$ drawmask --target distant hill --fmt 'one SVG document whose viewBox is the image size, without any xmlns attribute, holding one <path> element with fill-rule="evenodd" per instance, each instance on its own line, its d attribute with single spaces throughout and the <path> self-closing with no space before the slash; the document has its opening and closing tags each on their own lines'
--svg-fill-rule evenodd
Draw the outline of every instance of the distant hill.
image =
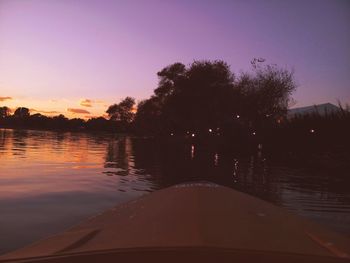
<svg viewBox="0 0 350 263">
<path fill-rule="evenodd" d="M 330 103 L 325 103 L 323 104 L 314 105 L 310 106 L 302 107 L 297 108 L 289 109 L 287 115 L 289 116 L 287 117 L 292 117 L 296 115 L 303 115 L 317 113 L 323 116 L 327 114 L 328 114 L 340 111 L 340 108 Z"/>
</svg>

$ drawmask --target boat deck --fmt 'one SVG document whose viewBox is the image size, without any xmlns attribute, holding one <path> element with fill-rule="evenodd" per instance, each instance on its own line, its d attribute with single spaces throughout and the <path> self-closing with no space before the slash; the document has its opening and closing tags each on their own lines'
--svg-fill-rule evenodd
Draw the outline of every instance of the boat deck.
<svg viewBox="0 0 350 263">
<path fill-rule="evenodd" d="M 118 259 L 123 260 L 135 260 L 148 259 L 156 262 L 160 261 L 177 262 L 181 260 L 199 260 L 206 262 L 221 259 L 238 260 L 266 262 L 296 262 L 302 260 L 310 262 L 349 262 L 350 248 L 350 239 L 328 230 L 307 220 L 291 214 L 283 209 L 249 195 L 216 184 L 204 182 L 196 182 L 177 185 L 152 193 L 114 208 L 75 226 L 63 233 L 10 253 L 0 256 L 0 262 L 30 262 L 39 260 L 43 262 L 94 262 L 102 260 L 106 261 Z"/>
</svg>

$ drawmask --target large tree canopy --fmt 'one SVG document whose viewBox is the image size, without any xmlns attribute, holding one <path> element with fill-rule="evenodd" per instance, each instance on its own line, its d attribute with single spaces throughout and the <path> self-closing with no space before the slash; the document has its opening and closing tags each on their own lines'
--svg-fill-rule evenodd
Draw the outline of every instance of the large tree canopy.
<svg viewBox="0 0 350 263">
<path fill-rule="evenodd" d="M 130 97 L 127 97 L 120 102 L 121 103 L 110 105 L 106 112 L 109 116 L 111 120 L 116 121 L 127 124 L 132 122 L 134 118 L 134 111 L 135 99 Z"/>
<path fill-rule="evenodd" d="M 293 73 L 283 69 L 280 69 L 275 66 L 268 65 L 264 67 L 255 67 L 253 73 L 243 73 L 236 82 L 235 86 L 239 91 L 242 96 L 242 100 L 245 104 L 242 105 L 242 110 L 250 119 L 261 118 L 268 116 L 273 117 L 283 116 L 285 114 L 291 99 L 290 96 L 296 87 L 293 77 Z"/>
<path fill-rule="evenodd" d="M 167 132 L 174 131 L 178 132 L 207 130 L 211 127 L 226 127 L 233 124 L 239 115 L 241 125 L 246 124 L 250 126 L 260 126 L 261 122 L 274 120 L 284 115 L 287 109 L 291 94 L 296 87 L 292 72 L 270 65 L 266 66 L 260 65 L 264 60 L 254 60 L 253 73 L 243 73 L 237 77 L 232 73 L 229 66 L 223 61 L 196 61 L 187 67 L 180 63 L 175 63 L 164 68 L 158 73 L 159 83 L 152 97 L 139 103 L 136 118 L 137 127 L 153 132 Z"/>
</svg>

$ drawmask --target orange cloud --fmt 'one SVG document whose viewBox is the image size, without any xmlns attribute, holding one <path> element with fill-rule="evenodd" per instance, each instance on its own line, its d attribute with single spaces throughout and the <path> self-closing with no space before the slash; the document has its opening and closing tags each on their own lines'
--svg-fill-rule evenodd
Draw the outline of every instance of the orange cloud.
<svg viewBox="0 0 350 263">
<path fill-rule="evenodd" d="M 85 99 L 81 99 L 80 101 L 80 105 L 86 107 L 93 107 L 93 104 L 103 104 L 106 102 L 102 100 L 97 100 Z"/>
<path fill-rule="evenodd" d="M 46 111 L 42 110 L 30 109 L 30 112 L 34 112 L 46 114 L 58 114 L 61 112 L 55 111 Z"/>
<path fill-rule="evenodd" d="M 86 107 L 92 107 L 92 105 L 93 101 L 89 99 L 84 99 L 80 101 L 80 105 Z"/>
<path fill-rule="evenodd" d="M 10 97 L 6 96 L 8 97 L 0 97 L 0 101 L 12 100 L 14 98 Z"/>
<path fill-rule="evenodd" d="M 67 111 L 72 113 L 79 114 L 91 114 L 90 112 L 84 109 L 68 108 Z"/>
</svg>

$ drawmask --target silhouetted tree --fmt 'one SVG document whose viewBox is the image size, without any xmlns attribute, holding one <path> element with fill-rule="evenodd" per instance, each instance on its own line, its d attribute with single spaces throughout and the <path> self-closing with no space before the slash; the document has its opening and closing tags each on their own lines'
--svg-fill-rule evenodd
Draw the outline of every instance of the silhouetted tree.
<svg viewBox="0 0 350 263">
<path fill-rule="evenodd" d="M 176 63 L 165 68 L 158 73 L 159 79 L 159 86 L 154 90 L 155 95 L 150 99 L 141 103 L 138 107 L 136 121 L 136 125 L 145 129 L 144 125 L 148 123 L 151 125 L 157 124 L 157 127 L 161 128 L 163 132 L 192 130 L 193 131 L 217 126 L 228 120 L 234 106 L 233 101 L 233 81 L 234 77 L 226 63 L 222 61 L 196 61 L 187 69 L 182 63 Z"/>
<path fill-rule="evenodd" d="M 157 74 L 159 78 L 159 83 L 158 87 L 154 90 L 155 95 L 160 99 L 163 100 L 173 94 L 180 82 L 186 78 L 186 70 L 185 66 L 181 63 L 175 63 L 165 68 L 159 72 Z"/>
<path fill-rule="evenodd" d="M 256 125 L 263 123 L 261 122 L 275 121 L 280 118 L 285 116 L 287 112 L 288 106 L 291 101 L 290 95 L 297 88 L 294 80 L 293 73 L 285 69 L 281 69 L 276 66 L 270 65 L 265 66 L 254 64 L 253 67 L 254 68 L 253 73 L 244 73 L 239 77 L 235 83 L 235 87 L 241 95 L 240 115 Z"/>
<path fill-rule="evenodd" d="M 111 121 L 118 123 L 119 127 L 124 130 L 125 129 L 129 126 L 134 119 L 135 115 L 134 110 L 135 103 L 135 99 L 131 97 L 127 97 L 120 102 L 121 103 L 110 105 L 106 112 L 109 116 Z"/>
<path fill-rule="evenodd" d="M 160 99 L 154 96 L 149 99 L 140 101 L 137 106 L 137 112 L 135 118 L 135 120 L 136 130 L 141 133 L 148 134 L 158 134 L 162 127 L 161 119 L 162 109 Z"/>
<path fill-rule="evenodd" d="M 85 124 L 85 121 L 83 119 L 79 118 L 72 118 L 74 119 L 70 119 L 69 122 L 69 127 L 72 129 L 83 129 Z"/>
<path fill-rule="evenodd" d="M 6 107 L 8 106 L 2 106 L 4 107 L 0 107 L 0 118 L 5 118 L 9 116 L 10 116 L 11 112 L 10 108 Z"/>
<path fill-rule="evenodd" d="M 87 121 L 85 125 L 86 129 L 96 131 L 112 131 L 113 129 L 112 124 L 111 126 L 111 121 L 108 120 L 102 117 L 97 117 L 99 118 L 92 118 Z"/>
<path fill-rule="evenodd" d="M 20 118 L 26 118 L 30 116 L 29 109 L 24 107 L 20 107 L 16 109 L 14 113 L 14 116 Z"/>
</svg>

